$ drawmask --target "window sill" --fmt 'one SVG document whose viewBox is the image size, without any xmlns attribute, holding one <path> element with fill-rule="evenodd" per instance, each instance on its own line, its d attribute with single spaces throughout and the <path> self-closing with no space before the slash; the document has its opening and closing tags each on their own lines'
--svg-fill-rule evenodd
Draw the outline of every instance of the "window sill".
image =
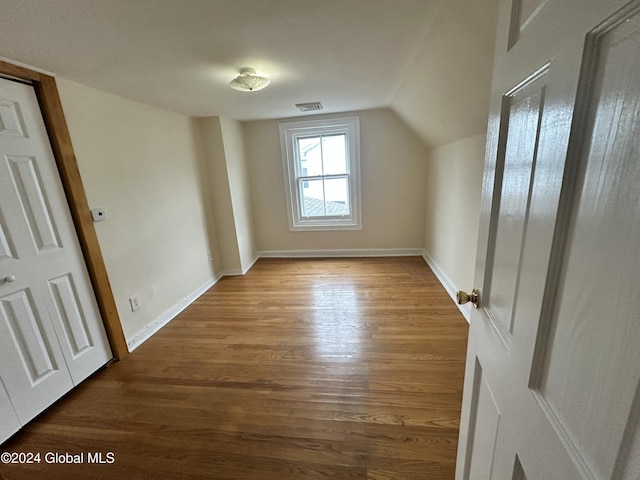
<svg viewBox="0 0 640 480">
<path fill-rule="evenodd" d="M 350 223 L 342 222 L 330 223 L 323 221 L 322 223 L 318 222 L 306 222 L 293 225 L 289 225 L 289 231 L 293 232 L 314 231 L 330 231 L 353 230 L 362 230 L 362 225 L 357 223 L 349 222 Z"/>
</svg>

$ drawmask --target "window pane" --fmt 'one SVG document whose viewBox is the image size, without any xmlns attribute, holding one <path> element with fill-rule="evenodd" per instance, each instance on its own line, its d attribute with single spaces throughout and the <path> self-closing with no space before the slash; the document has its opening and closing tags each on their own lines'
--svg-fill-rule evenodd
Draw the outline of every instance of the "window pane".
<svg viewBox="0 0 640 480">
<path fill-rule="evenodd" d="M 341 134 L 322 137 L 322 152 L 324 167 L 324 174 L 327 175 L 343 174 L 348 172 L 346 157 L 346 134 Z"/>
<path fill-rule="evenodd" d="M 298 147 L 299 171 L 298 169 L 299 175 L 306 175 L 313 176 L 322 175 L 322 158 L 320 145 L 321 137 L 312 137 L 310 138 L 298 138 L 297 143 Z"/>
<path fill-rule="evenodd" d="M 341 216 L 350 214 L 349 198 L 348 179 L 346 176 L 341 178 L 325 179 L 324 183 L 325 191 L 325 208 L 327 216 Z"/>
<path fill-rule="evenodd" d="M 340 230 L 361 230 L 361 202 L 359 174 L 359 121 L 357 117 L 326 120 L 283 123 L 279 125 L 285 175 L 287 212 L 291 231 Z"/>
<path fill-rule="evenodd" d="M 301 195 L 301 212 L 303 217 L 320 217 L 325 216 L 324 205 L 324 192 L 322 179 L 314 179 L 312 180 L 302 180 L 299 182 Z"/>
</svg>

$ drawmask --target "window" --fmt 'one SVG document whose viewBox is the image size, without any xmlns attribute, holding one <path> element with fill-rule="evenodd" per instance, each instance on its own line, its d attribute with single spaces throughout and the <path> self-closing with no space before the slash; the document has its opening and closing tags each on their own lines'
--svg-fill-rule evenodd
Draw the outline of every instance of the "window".
<svg viewBox="0 0 640 480">
<path fill-rule="evenodd" d="M 280 129 L 290 231 L 308 230 L 361 229 L 359 163 L 359 118 L 342 118 L 338 119 L 287 123 L 280 125 Z"/>
</svg>

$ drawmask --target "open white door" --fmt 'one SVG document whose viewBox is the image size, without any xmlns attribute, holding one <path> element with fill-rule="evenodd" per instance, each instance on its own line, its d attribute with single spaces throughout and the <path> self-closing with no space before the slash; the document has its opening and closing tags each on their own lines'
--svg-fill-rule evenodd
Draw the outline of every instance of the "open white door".
<svg viewBox="0 0 640 480">
<path fill-rule="evenodd" d="M 456 475 L 456 479 L 599 480 L 640 478 L 640 130 L 640 0 L 502 0 L 500 8 L 475 282 L 480 299 L 471 319 Z"/>
<path fill-rule="evenodd" d="M 0 442 L 16 431 L 16 415 L 21 425 L 27 422 L 112 358 L 111 352 L 71 217 L 34 90 L 31 86 L 0 78 L 0 416 L 4 418 L 0 425 Z"/>
</svg>

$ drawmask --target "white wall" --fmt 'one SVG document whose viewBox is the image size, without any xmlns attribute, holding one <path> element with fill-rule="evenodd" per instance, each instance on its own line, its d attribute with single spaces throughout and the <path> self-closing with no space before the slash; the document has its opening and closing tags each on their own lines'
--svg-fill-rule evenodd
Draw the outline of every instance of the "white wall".
<svg viewBox="0 0 640 480">
<path fill-rule="evenodd" d="M 212 187 L 212 199 L 221 256 L 222 273 L 226 275 L 237 275 L 245 273 L 256 260 L 256 253 L 252 217 L 251 197 L 242 130 L 242 126 L 239 122 L 223 117 L 208 117 L 199 119 L 202 130 L 206 155 L 209 168 L 209 180 Z"/>
<path fill-rule="evenodd" d="M 399 84 L 390 106 L 418 133 L 429 148 L 436 148 L 486 131 L 493 62 L 498 0 L 444 0 L 430 28 L 425 29 L 425 38 Z"/>
<path fill-rule="evenodd" d="M 425 189 L 427 195 L 424 245 L 427 254 L 450 293 L 458 289 L 469 290 L 473 287 L 483 164 L 493 62 L 498 5 L 498 0 L 444 0 L 435 19 L 425 33 L 424 39 L 400 82 L 390 106 L 420 137 L 429 148 Z"/>
<path fill-rule="evenodd" d="M 359 231 L 311 232 L 290 232 L 288 228 L 283 167 L 278 124 L 291 119 L 245 122 L 244 127 L 248 168 L 251 184 L 253 213 L 257 251 L 261 252 L 315 250 L 372 249 L 422 249 L 424 242 L 426 194 L 425 186 L 427 150 L 419 138 L 388 108 L 335 115 L 316 115 L 308 117 L 296 117 L 294 121 L 351 116 L 360 116 L 362 211 L 363 230 Z"/>
<path fill-rule="evenodd" d="M 220 117 L 220 123 L 223 141 L 231 199 L 237 239 L 237 244 L 240 260 L 241 271 L 245 273 L 256 260 L 256 254 L 252 207 L 248 168 L 247 164 L 242 124 L 238 122 L 225 117 Z"/>
<path fill-rule="evenodd" d="M 427 193 L 425 241 L 425 249 L 428 255 L 451 282 L 454 288 L 469 291 L 473 288 L 479 217 L 486 135 L 479 135 L 454 142 L 429 152 L 428 171 L 426 187 Z"/>
<path fill-rule="evenodd" d="M 207 117 L 199 120 L 202 132 L 208 168 L 208 180 L 211 186 L 211 201 L 215 219 L 220 256 L 220 262 L 223 274 L 230 272 L 235 273 L 241 270 L 241 261 L 232 203 L 231 189 L 230 185 L 220 117 Z"/>
<path fill-rule="evenodd" d="M 105 207 L 108 219 L 95 225 L 125 335 L 129 341 L 203 285 L 212 282 L 216 274 L 216 264 L 208 261 L 207 252 L 212 251 L 217 261 L 219 256 L 210 206 L 210 196 L 200 126 L 196 120 L 109 94 L 58 78 L 58 87 L 90 207 Z M 131 313 L 128 298 L 135 294 L 140 295 L 141 309 Z"/>
</svg>

